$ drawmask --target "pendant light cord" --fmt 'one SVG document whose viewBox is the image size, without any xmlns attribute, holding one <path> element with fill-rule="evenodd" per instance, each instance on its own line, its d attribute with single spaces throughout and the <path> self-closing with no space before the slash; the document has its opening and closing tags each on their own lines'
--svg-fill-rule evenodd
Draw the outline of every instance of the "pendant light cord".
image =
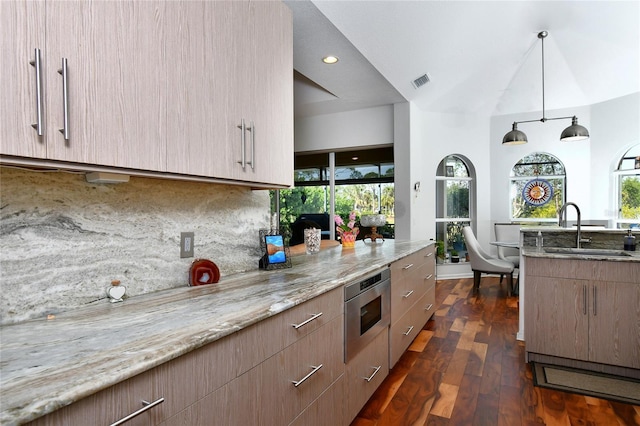
<svg viewBox="0 0 640 426">
<path fill-rule="evenodd" d="M 546 121 L 545 106 L 545 78 L 544 55 L 544 40 L 548 34 L 546 31 L 543 31 L 538 34 L 538 36 L 541 40 L 542 46 L 542 114 L 543 112 L 541 121 L 544 122 Z"/>
</svg>

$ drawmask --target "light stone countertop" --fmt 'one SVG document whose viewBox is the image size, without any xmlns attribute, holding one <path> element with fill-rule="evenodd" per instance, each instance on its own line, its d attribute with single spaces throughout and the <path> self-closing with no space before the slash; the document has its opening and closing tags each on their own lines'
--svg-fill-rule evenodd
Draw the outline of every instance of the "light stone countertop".
<svg viewBox="0 0 640 426">
<path fill-rule="evenodd" d="M 562 252 L 562 248 L 557 252 L 546 252 L 544 246 L 542 251 L 538 251 L 535 247 L 522 247 L 522 256 L 545 258 L 584 260 L 595 260 L 621 262 L 634 263 L 640 263 L 640 251 L 631 251 L 625 252 L 627 255 L 614 255 L 615 252 L 622 252 L 624 250 L 616 250 L 604 249 L 600 250 L 596 248 L 585 248 L 581 253 L 574 253 Z M 553 250 L 556 247 L 546 247 Z M 605 253 L 611 250 L 611 254 Z"/>
<path fill-rule="evenodd" d="M 217 284 L 173 289 L 127 299 L 123 302 L 93 306 L 59 314 L 50 320 L 43 318 L 0 327 L 0 425 L 20 424 L 37 418 L 267 318 L 377 270 L 433 243 L 429 241 L 401 241 L 387 240 L 382 244 L 368 245 L 358 240 L 355 250 L 343 250 L 338 247 L 322 251 L 315 255 L 292 258 L 293 268 L 271 271 L 258 270 L 225 277 Z"/>
</svg>

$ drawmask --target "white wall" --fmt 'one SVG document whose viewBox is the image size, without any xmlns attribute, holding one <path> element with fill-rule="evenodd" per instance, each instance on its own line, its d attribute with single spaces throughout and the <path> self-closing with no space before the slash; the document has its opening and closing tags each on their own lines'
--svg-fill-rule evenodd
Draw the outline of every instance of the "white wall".
<svg viewBox="0 0 640 426">
<path fill-rule="evenodd" d="M 394 105 L 394 163 L 395 167 L 394 174 L 395 180 L 394 188 L 395 202 L 394 206 L 395 220 L 395 238 L 407 240 L 411 238 L 412 209 L 413 195 L 414 192 L 410 183 L 412 180 L 411 158 L 412 148 L 411 143 L 412 139 L 411 134 L 411 103 L 402 103 Z"/>
<path fill-rule="evenodd" d="M 477 237 L 484 245 L 488 245 L 491 197 L 490 166 L 490 156 L 487 147 L 489 143 L 489 117 L 425 112 L 417 109 L 412 109 L 411 122 L 412 147 L 417 149 L 411 153 L 412 165 L 416 172 L 415 178 L 423 183 L 415 205 L 418 211 L 412 213 L 414 220 L 421 224 L 411 236 L 416 239 L 435 239 L 435 179 L 437 166 L 444 157 L 451 154 L 458 154 L 469 159 L 475 168 L 477 176 L 476 184 L 478 191 L 476 216 L 478 231 Z"/>
<path fill-rule="evenodd" d="M 591 109 L 592 123 L 592 128 L 589 128 L 592 141 L 591 148 L 591 163 L 590 168 L 592 175 L 591 183 L 592 187 L 591 210 L 595 218 L 610 219 L 618 216 L 615 209 L 616 201 L 615 181 L 611 171 L 617 169 L 619 160 L 626 151 L 633 146 L 640 143 L 640 92 L 630 95 L 593 105 Z"/>
<path fill-rule="evenodd" d="M 296 152 L 324 151 L 392 144 L 394 139 L 393 105 L 387 105 L 378 107 L 332 114 L 327 114 L 310 117 L 296 118 L 294 128 L 294 148 Z"/>
</svg>

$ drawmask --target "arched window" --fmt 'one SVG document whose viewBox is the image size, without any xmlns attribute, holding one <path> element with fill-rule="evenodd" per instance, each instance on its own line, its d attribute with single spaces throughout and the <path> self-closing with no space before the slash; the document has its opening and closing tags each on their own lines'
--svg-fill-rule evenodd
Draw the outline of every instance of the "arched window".
<svg viewBox="0 0 640 426">
<path fill-rule="evenodd" d="M 514 165 L 511 171 L 510 186 L 510 217 L 512 221 L 525 222 L 552 222 L 557 221 L 557 213 L 565 202 L 566 175 L 564 165 L 553 155 L 540 152 L 535 152 L 524 157 Z"/>
<path fill-rule="evenodd" d="M 616 171 L 617 179 L 617 203 L 618 217 L 616 221 L 616 227 L 621 228 L 640 227 L 640 144 L 634 146 L 626 152 L 620 160 Z"/>
<path fill-rule="evenodd" d="M 457 155 L 449 155 L 440 162 L 436 174 L 436 235 L 438 246 L 438 256 L 441 260 L 445 258 L 449 261 L 451 255 L 457 255 L 463 258 L 466 251 L 462 234 L 462 226 L 473 224 L 475 208 L 475 187 L 474 182 L 475 172 L 471 164 L 467 159 Z"/>
</svg>

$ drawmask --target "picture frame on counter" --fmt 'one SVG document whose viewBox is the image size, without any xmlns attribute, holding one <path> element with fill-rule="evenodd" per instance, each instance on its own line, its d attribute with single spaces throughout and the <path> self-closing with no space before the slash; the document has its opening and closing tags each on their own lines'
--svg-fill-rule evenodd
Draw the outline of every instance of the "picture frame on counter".
<svg viewBox="0 0 640 426">
<path fill-rule="evenodd" d="M 289 249 L 284 243 L 284 237 L 280 234 L 274 234 L 261 232 L 260 235 L 263 254 L 259 262 L 259 268 L 262 269 L 269 270 L 290 268 L 292 267 Z"/>
</svg>

